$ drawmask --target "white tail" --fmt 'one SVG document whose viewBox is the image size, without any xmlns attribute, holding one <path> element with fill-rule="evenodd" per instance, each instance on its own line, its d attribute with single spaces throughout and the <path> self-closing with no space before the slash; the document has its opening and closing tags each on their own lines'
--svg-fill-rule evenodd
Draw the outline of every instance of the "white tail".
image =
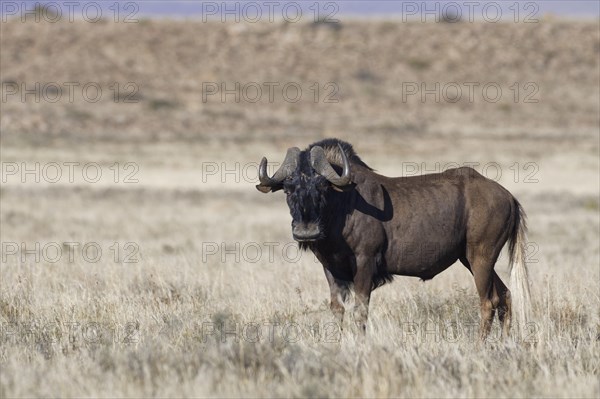
<svg viewBox="0 0 600 399">
<path fill-rule="evenodd" d="M 525 256 L 527 242 L 526 239 L 526 229 L 525 215 L 519 203 L 515 199 L 516 211 L 515 225 L 509 242 L 510 262 L 509 266 L 510 274 L 510 286 L 514 319 L 521 330 L 525 328 L 526 324 L 531 320 L 531 299 L 526 261 Z"/>
</svg>

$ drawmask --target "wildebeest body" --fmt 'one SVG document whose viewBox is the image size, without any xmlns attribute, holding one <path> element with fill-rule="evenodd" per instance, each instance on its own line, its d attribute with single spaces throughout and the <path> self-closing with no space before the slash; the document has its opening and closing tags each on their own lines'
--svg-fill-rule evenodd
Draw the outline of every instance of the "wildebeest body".
<svg viewBox="0 0 600 399">
<path fill-rule="evenodd" d="M 433 278 L 459 259 L 473 274 L 481 300 L 482 314 L 482 337 L 488 334 L 495 308 L 499 310 L 504 332 L 509 332 L 511 302 L 510 293 L 493 269 L 501 249 L 508 240 L 512 261 L 519 257 L 523 268 L 524 216 L 517 200 L 498 183 L 484 177 L 471 168 L 456 168 L 440 173 L 417 176 L 392 178 L 377 174 L 360 159 L 348 143 L 330 139 L 313 144 L 306 150 L 290 149 L 282 167 L 270 181 L 265 175 L 266 159 L 262 165 L 261 183 L 257 188 L 264 192 L 284 189 L 293 219 L 293 233 L 302 248 L 310 248 L 322 263 L 331 289 L 332 309 L 341 322 L 344 303 L 352 286 L 356 295 L 357 321 L 365 325 L 371 291 L 391 279 L 393 275 L 415 276 L 425 280 Z"/>
<path fill-rule="evenodd" d="M 496 183 L 485 178 L 471 168 L 452 169 L 442 173 L 400 178 L 389 178 L 379 175 L 374 179 L 374 172 L 353 168 L 353 180 L 356 184 L 355 190 L 347 193 L 332 193 L 328 201 L 330 209 L 327 213 L 333 220 L 325 224 L 327 231 L 323 240 L 318 242 L 315 249 L 334 264 L 339 263 L 351 264 L 354 253 L 365 252 L 380 256 L 384 264 L 379 269 L 382 280 L 388 280 L 391 273 L 429 279 L 440 273 L 465 254 L 468 233 L 471 226 L 470 238 L 474 241 L 485 229 L 477 218 L 490 212 L 503 216 L 503 222 L 509 222 L 514 206 L 511 198 L 506 199 L 507 192 Z M 347 269 L 341 266 L 340 276 L 350 277 Z"/>
</svg>

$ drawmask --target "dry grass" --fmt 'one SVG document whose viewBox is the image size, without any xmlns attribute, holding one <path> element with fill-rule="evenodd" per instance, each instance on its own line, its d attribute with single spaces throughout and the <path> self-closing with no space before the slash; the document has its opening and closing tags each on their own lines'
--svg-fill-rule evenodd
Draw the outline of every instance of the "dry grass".
<svg viewBox="0 0 600 399">
<path fill-rule="evenodd" d="M 3 163 L 98 162 L 105 176 L 99 183 L 73 182 L 23 184 L 11 176 L 0 190 L 2 250 L 0 300 L 0 397 L 190 397 L 221 396 L 280 397 L 600 397 L 600 256 L 598 206 L 598 23 L 550 22 L 534 26 L 427 25 L 351 22 L 338 31 L 303 26 L 253 26 L 245 48 L 233 27 L 150 21 L 134 27 L 100 24 L 91 28 L 76 25 L 2 25 L 2 78 L 17 81 L 128 81 L 132 70 L 143 87 L 141 104 L 22 104 L 18 101 L 2 103 L 2 159 Z M 326 135 L 350 140 L 364 160 L 384 174 L 398 175 L 417 162 L 421 171 L 454 162 L 497 162 L 502 168 L 501 183 L 515 194 L 528 212 L 534 325 L 515 329 L 514 341 L 499 343 L 497 320 L 489 343 L 480 346 L 472 336 L 480 317 L 473 279 L 461 265 L 455 265 L 428 283 L 402 276 L 373 294 L 367 337 L 360 337 L 348 327 L 340 334 L 328 309 L 328 288 L 320 265 L 305 252 L 297 261 L 289 225 L 290 219 L 282 194 L 264 195 L 253 189 L 255 174 L 206 175 L 206 165 L 234 167 L 258 162 L 263 155 L 279 162 L 288 146 L 303 146 Z M 262 78 L 324 80 L 336 76 L 346 95 L 336 108 L 311 104 L 198 104 L 196 85 L 201 79 L 253 79 L 252 71 L 263 71 Z M 432 80 L 538 80 L 545 90 L 537 106 L 495 104 L 398 104 L 394 86 L 405 72 L 409 79 Z M 9 254 L 7 242 L 32 248 L 57 243 L 64 253 L 59 261 Z M 53 39 L 73 48 L 93 48 L 101 63 L 66 50 L 53 63 L 43 51 Z M 103 251 L 98 262 L 87 261 L 78 248 L 70 261 L 66 242 L 97 243 Z M 136 163 L 138 184 L 113 183 L 113 163 Z M 536 183 L 526 182 L 528 161 L 537 165 Z M 133 263 L 123 263 L 130 242 L 139 250 Z M 496 268 L 506 282 L 507 257 L 504 253 Z M 266 45 L 265 57 L 251 57 L 253 46 Z M 302 48 L 306 57 L 287 58 Z M 519 162 L 520 177 L 514 178 L 514 162 Z M 114 260 L 114 242 L 121 252 Z M 318 56 L 328 48 L 332 57 Z M 270 259 L 269 245 L 277 245 Z"/>
<path fill-rule="evenodd" d="M 281 249 L 288 239 L 286 210 L 280 198 L 228 191 L 207 193 L 144 189 L 115 190 L 94 188 L 46 189 L 43 196 L 34 195 L 37 189 L 3 189 L 3 242 L 97 241 L 106 250 L 113 243 L 138 242 L 141 260 L 137 263 L 116 263 L 108 252 L 98 263 L 87 262 L 75 251 L 75 262 L 36 263 L 31 255 L 24 264 L 11 255 L 3 265 L 0 313 L 2 320 L 2 396 L 335 396 L 416 396 L 439 397 L 538 396 L 597 397 L 600 354 L 598 300 L 598 243 L 593 241 L 599 225 L 585 205 L 567 207 L 568 201 L 553 199 L 555 209 L 569 209 L 556 216 L 530 209 L 531 239 L 539 245 L 538 262 L 530 265 L 533 284 L 535 323 L 509 344 L 499 343 L 497 324 L 490 342 L 482 347 L 473 339 L 479 318 L 476 293 L 470 275 L 458 264 L 428 283 L 404 277 L 374 293 L 368 336 L 363 339 L 347 328 L 341 335 L 327 309 L 328 290 L 319 265 L 305 253 L 297 262 L 292 248 L 286 256 Z M 223 243 L 230 249 L 255 242 L 264 250 L 257 262 L 254 251 L 212 254 L 204 244 Z M 266 242 L 280 242 L 272 260 L 268 258 Z M 253 211 L 242 219 L 240 202 Z M 542 199 L 525 197 L 525 204 Z M 497 267 L 506 269 L 506 256 Z"/>
</svg>

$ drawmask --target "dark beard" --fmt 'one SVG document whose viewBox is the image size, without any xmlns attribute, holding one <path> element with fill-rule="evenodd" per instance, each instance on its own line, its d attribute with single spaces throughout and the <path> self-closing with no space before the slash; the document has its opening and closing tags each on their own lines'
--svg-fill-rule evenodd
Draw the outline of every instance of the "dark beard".
<svg viewBox="0 0 600 399">
<path fill-rule="evenodd" d="M 310 241 L 312 242 L 306 241 L 302 242 L 298 242 L 298 245 L 301 250 L 305 250 L 305 251 L 309 250 L 313 250 L 313 252 L 316 248 L 316 241 Z"/>
</svg>

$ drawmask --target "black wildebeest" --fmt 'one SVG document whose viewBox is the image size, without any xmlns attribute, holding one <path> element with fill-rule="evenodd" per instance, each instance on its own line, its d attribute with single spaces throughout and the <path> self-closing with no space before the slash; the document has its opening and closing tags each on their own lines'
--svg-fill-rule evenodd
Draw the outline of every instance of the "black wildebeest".
<svg viewBox="0 0 600 399">
<path fill-rule="evenodd" d="M 343 317 L 344 303 L 352 286 L 355 293 L 354 321 L 365 331 L 370 297 L 372 290 L 392 279 L 392 275 L 416 276 L 424 280 L 431 279 L 458 260 L 473 274 L 480 300 L 481 316 L 480 334 L 483 340 L 489 333 L 496 308 L 504 335 L 508 335 L 511 321 L 511 308 L 516 307 L 519 323 L 526 322 L 529 303 L 529 294 L 525 258 L 525 215 L 518 201 L 499 184 L 466 167 L 420 176 L 390 178 L 377 174 L 359 158 L 350 144 L 336 139 L 329 139 L 311 144 L 304 152 L 295 147 L 288 149 L 284 162 L 271 178 L 267 174 L 267 159 L 263 158 L 259 168 L 258 190 L 264 193 L 284 190 L 292 217 L 292 233 L 302 249 L 311 249 L 323 266 L 331 290 L 331 308 L 341 324 Z M 512 295 L 493 269 L 502 248 L 508 240 L 510 256 Z"/>
</svg>

